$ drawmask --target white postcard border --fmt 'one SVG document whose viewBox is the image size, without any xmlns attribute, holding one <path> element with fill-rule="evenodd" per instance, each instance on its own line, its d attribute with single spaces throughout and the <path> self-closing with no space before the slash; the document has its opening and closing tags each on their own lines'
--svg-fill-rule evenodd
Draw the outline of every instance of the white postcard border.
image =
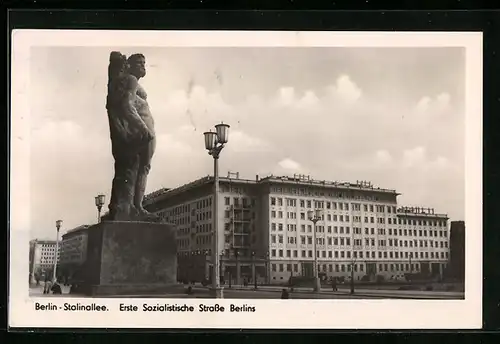
<svg viewBox="0 0 500 344">
<path fill-rule="evenodd" d="M 482 327 L 482 54 L 482 33 L 463 32 L 318 32 L 252 31 L 106 31 L 74 30 L 16 30 L 12 33 L 11 110 L 11 159 L 10 230 L 9 327 L 22 327 L 169 328 L 252 328 L 385 329 L 476 329 Z M 466 51 L 466 142 L 465 146 L 466 214 L 466 267 L 465 300 L 253 300 L 148 299 L 30 298 L 27 287 L 30 216 L 29 202 L 30 196 L 30 147 L 29 64 L 31 46 L 70 46 L 149 47 L 153 46 L 200 47 L 392 47 L 464 47 Z M 217 312 L 213 313 L 145 312 L 122 312 L 118 310 L 120 303 L 136 304 L 140 309 L 143 303 L 191 304 L 197 309 L 199 304 L 213 305 L 217 303 L 227 308 L 231 304 L 256 306 L 256 313 Z M 37 301 L 62 305 L 66 302 L 105 305 L 111 310 L 105 312 L 52 312 L 35 311 L 33 304 Z"/>
</svg>

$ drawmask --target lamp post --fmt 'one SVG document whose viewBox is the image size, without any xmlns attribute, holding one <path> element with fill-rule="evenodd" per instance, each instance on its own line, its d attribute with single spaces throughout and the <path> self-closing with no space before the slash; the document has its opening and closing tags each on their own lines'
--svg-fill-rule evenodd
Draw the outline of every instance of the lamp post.
<svg viewBox="0 0 500 344">
<path fill-rule="evenodd" d="M 314 211 L 310 210 L 309 212 L 308 210 L 308 219 L 313 222 L 313 238 L 314 260 L 314 265 L 313 269 L 314 279 L 314 291 L 318 292 L 321 290 L 321 286 L 319 278 L 318 269 L 317 255 L 316 244 L 316 223 L 320 220 L 321 220 L 322 215 L 321 210 L 317 209 Z"/>
<path fill-rule="evenodd" d="M 101 212 L 102 208 L 105 203 L 105 195 L 101 194 L 100 194 L 96 196 L 95 197 L 95 204 L 97 208 L 98 212 L 98 223 L 102 222 L 101 221 Z"/>
<path fill-rule="evenodd" d="M 53 272 L 53 281 L 54 283 L 57 281 L 56 276 L 57 267 L 58 259 L 59 241 L 59 237 L 60 229 L 62 225 L 63 220 L 57 220 L 56 223 L 57 236 L 56 237 L 56 245 L 55 256 Z"/>
<path fill-rule="evenodd" d="M 236 276 L 235 283 L 236 287 L 240 286 L 240 272 L 239 261 L 238 256 L 239 258 L 239 252 L 237 248 L 235 248 L 233 252 L 234 252 L 235 259 L 236 265 Z"/>
<path fill-rule="evenodd" d="M 256 272 L 255 257 L 255 251 L 253 251 L 251 252 L 252 260 L 252 277 L 254 284 L 254 289 L 257 289 L 257 276 Z"/>
<path fill-rule="evenodd" d="M 271 284 L 271 280 L 270 263 L 270 256 L 269 252 L 266 252 L 265 262 L 266 278 L 266 282 L 269 286 Z"/>
<path fill-rule="evenodd" d="M 218 210 L 219 206 L 218 202 L 219 196 L 219 180 L 218 161 L 220 153 L 228 141 L 228 133 L 229 125 L 221 123 L 215 126 L 216 132 L 209 131 L 204 133 L 205 147 L 214 160 L 214 233 L 213 238 L 214 242 L 213 255 L 212 253 L 214 271 L 213 276 L 213 284 L 212 288 L 216 298 L 223 298 L 223 290 L 220 284 L 220 277 L 219 236 L 218 223 L 219 217 Z"/>
<path fill-rule="evenodd" d="M 354 267 L 356 263 L 356 261 L 353 257 L 352 259 L 351 268 L 351 273 L 350 290 L 350 294 L 354 294 L 355 290 L 354 281 Z"/>
<path fill-rule="evenodd" d="M 350 293 L 351 295 L 354 294 L 355 290 L 354 281 L 354 268 L 356 263 L 356 259 L 354 257 L 354 249 L 355 243 L 354 234 L 354 230 L 355 229 L 351 228 L 351 249 L 352 247 L 351 254 L 351 258 L 352 262 L 351 267 L 351 274 L 350 289 Z"/>
</svg>

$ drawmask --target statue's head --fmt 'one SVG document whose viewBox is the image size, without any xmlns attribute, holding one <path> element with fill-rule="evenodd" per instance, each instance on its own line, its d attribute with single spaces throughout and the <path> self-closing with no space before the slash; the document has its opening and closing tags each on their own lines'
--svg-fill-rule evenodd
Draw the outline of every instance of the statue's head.
<svg viewBox="0 0 500 344">
<path fill-rule="evenodd" d="M 128 63 L 128 73 L 135 76 L 137 79 L 144 77 L 146 74 L 145 61 L 145 57 L 143 54 L 137 53 L 139 54 L 134 54 L 130 55 L 127 61 Z"/>
</svg>

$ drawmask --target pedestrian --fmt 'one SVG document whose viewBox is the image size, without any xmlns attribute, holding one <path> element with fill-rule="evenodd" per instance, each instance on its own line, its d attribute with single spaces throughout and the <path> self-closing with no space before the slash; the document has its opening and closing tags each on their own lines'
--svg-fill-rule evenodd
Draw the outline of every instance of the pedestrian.
<svg viewBox="0 0 500 344">
<path fill-rule="evenodd" d="M 50 294 L 51 289 L 52 285 L 51 281 L 50 280 L 46 280 L 44 286 L 44 292 L 42 293 L 46 294 Z"/>
<path fill-rule="evenodd" d="M 337 287 L 337 282 L 335 276 L 332 280 L 332 289 L 333 291 L 337 291 L 338 290 Z"/>
<path fill-rule="evenodd" d="M 50 290 L 51 290 L 53 294 L 62 294 L 62 290 L 60 286 L 57 282 L 54 282 L 54 283 Z"/>
<path fill-rule="evenodd" d="M 289 299 L 289 294 L 288 290 L 284 288 L 283 290 L 282 288 L 281 299 Z"/>
</svg>

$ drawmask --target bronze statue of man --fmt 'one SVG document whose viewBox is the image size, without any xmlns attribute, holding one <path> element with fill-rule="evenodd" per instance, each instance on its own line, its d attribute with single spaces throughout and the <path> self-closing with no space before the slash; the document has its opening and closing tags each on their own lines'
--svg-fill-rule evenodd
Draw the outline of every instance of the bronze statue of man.
<svg viewBox="0 0 500 344">
<path fill-rule="evenodd" d="M 110 57 L 110 62 L 108 70 L 108 93 L 106 106 L 108 114 L 112 147 L 112 152 L 115 162 L 114 166 L 115 170 L 109 207 L 109 220 L 114 221 L 142 220 L 155 217 L 143 208 L 143 200 L 152 159 L 155 149 L 156 142 L 154 128 L 154 121 L 147 100 L 147 94 L 138 81 L 146 75 L 145 56 L 141 54 L 133 54 L 127 58 L 119 52 L 111 52 Z"/>
</svg>

